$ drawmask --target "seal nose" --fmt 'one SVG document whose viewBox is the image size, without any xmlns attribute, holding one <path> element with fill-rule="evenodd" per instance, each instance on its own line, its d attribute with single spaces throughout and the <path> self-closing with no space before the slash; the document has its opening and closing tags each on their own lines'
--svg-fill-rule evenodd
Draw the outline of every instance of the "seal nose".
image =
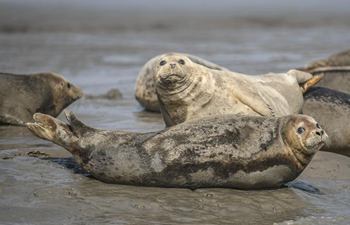
<svg viewBox="0 0 350 225">
<path fill-rule="evenodd" d="M 173 70 L 176 66 L 176 64 L 174 63 L 170 63 L 170 66 Z"/>
<path fill-rule="evenodd" d="M 324 134 L 324 130 L 320 129 L 321 130 L 316 131 L 316 134 L 320 136 L 322 136 Z"/>
</svg>

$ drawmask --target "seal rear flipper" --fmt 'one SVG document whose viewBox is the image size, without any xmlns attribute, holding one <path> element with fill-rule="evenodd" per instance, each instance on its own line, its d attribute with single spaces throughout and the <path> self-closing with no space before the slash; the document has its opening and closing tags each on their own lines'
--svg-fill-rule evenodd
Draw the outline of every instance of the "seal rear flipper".
<svg viewBox="0 0 350 225">
<path fill-rule="evenodd" d="M 70 127 L 70 126 L 59 120 L 49 115 L 39 113 L 35 113 L 33 117 L 34 121 L 33 123 L 26 123 L 27 128 L 34 134 L 40 138 L 53 142 L 65 148 L 71 152 L 77 150 L 72 148 L 72 146 L 78 146 L 72 143 L 78 143 L 78 137 L 74 135 Z"/>
<path fill-rule="evenodd" d="M 71 131 L 78 137 L 82 137 L 86 135 L 87 133 L 96 131 L 96 129 L 89 127 L 79 120 L 77 118 L 73 112 L 66 110 L 64 112 L 67 120 L 68 120 Z"/>
<path fill-rule="evenodd" d="M 292 69 L 294 70 L 290 70 L 286 73 L 296 78 L 297 81 L 301 88 L 303 93 L 307 92 L 310 88 L 311 87 L 316 85 L 323 77 L 323 75 L 313 75 L 307 72 L 302 71 Z"/>
</svg>

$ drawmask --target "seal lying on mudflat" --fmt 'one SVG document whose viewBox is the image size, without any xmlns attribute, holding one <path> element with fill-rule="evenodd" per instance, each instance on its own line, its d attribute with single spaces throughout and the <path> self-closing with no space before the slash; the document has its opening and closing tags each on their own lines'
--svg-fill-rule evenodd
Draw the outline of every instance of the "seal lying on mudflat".
<svg viewBox="0 0 350 225">
<path fill-rule="evenodd" d="M 156 112 L 160 112 L 158 100 L 156 93 L 155 83 L 154 81 L 155 69 L 159 63 L 159 59 L 163 57 L 165 54 L 159 55 L 151 59 L 143 66 L 138 75 L 136 82 L 135 93 L 135 97 L 138 102 L 147 110 Z M 184 55 L 195 64 L 201 65 L 214 70 L 220 70 L 229 71 L 225 68 L 203 59 L 197 56 L 186 54 L 182 54 Z"/>
<path fill-rule="evenodd" d="M 320 150 L 324 151 L 333 152 L 344 155 L 350 157 L 350 95 L 345 93 L 330 89 L 322 87 L 313 87 L 307 92 L 305 96 L 305 100 L 302 112 L 313 117 L 317 120 L 326 131 L 329 136 L 329 143 Z"/>
<path fill-rule="evenodd" d="M 158 64 L 155 69 L 155 84 L 161 111 L 165 122 L 168 127 L 186 121 L 213 115 L 232 114 L 258 116 L 269 116 L 276 117 L 299 113 L 303 104 L 303 92 L 316 83 L 322 78 L 301 71 L 291 70 L 286 73 L 277 74 L 273 73 L 263 75 L 251 76 L 223 70 L 215 70 L 193 63 L 185 54 L 172 53 L 161 56 L 158 61 Z"/>
<path fill-rule="evenodd" d="M 40 73 L 29 75 L 19 75 L 4 73 L 0 73 L 0 124 L 13 125 L 25 125 L 26 122 L 32 121 L 33 113 L 40 112 L 54 116 L 58 116 L 62 110 L 82 96 L 82 91 L 77 87 L 66 80 L 60 75 L 53 73 Z"/>
<path fill-rule="evenodd" d="M 71 113 L 66 114 L 69 123 L 65 124 L 59 120 L 47 115 L 36 113 L 34 117 L 34 123 L 28 123 L 27 127 L 38 137 L 51 141 L 65 148 L 72 153 L 76 161 L 95 178 L 105 182 L 112 183 L 150 186 L 195 188 L 204 187 L 228 187 L 244 189 L 276 188 L 294 179 L 303 171 L 317 151 L 323 146 L 327 136 L 312 117 L 301 115 L 294 115 L 278 118 L 250 117 L 239 117 L 232 115 L 226 115 L 218 117 L 204 118 L 198 121 L 186 122 L 159 132 L 147 133 L 139 133 L 99 130 L 86 126 Z"/>
</svg>

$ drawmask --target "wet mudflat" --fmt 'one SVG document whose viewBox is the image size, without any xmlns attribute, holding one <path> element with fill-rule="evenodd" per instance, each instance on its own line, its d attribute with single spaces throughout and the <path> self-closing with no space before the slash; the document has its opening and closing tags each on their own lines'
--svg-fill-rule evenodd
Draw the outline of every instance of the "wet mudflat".
<svg viewBox="0 0 350 225">
<path fill-rule="evenodd" d="M 186 52 L 200 56 L 238 72 L 254 74 L 269 72 L 279 72 L 304 65 L 308 62 L 348 48 L 350 40 L 350 25 L 346 22 L 313 18 L 287 20 L 285 15 L 271 18 L 255 19 L 237 18 L 230 14 L 215 19 L 195 14 L 185 17 L 173 15 L 166 20 L 154 13 L 116 16 L 112 12 L 104 11 L 105 18 L 98 17 L 99 13 L 91 14 L 86 19 L 84 11 L 68 11 L 66 19 L 62 19 L 59 10 L 51 13 L 47 21 L 38 19 L 35 6 L 28 10 L 18 8 L 20 22 L 16 22 L 7 15 L 15 6 L 6 7 L 6 12 L 0 14 L 0 70 L 4 72 L 25 73 L 52 71 L 60 73 L 91 95 L 102 95 L 112 88 L 118 88 L 124 97 L 116 99 L 90 98 L 82 99 L 72 105 L 69 109 L 75 112 L 80 119 L 91 126 L 106 129 L 118 129 L 147 132 L 162 129 L 164 126 L 159 114 L 144 112 L 134 99 L 134 86 L 138 71 L 147 60 L 158 54 L 170 51 Z M 195 191 L 184 189 L 151 188 L 106 184 L 92 178 L 79 169 L 67 151 L 51 143 L 37 139 L 24 128 L 12 127 L 0 127 L 0 224 L 162 224 L 350 224 L 350 159 L 330 153 L 317 153 L 312 162 L 293 187 L 275 190 L 247 191 L 228 189 L 199 189 Z"/>
</svg>

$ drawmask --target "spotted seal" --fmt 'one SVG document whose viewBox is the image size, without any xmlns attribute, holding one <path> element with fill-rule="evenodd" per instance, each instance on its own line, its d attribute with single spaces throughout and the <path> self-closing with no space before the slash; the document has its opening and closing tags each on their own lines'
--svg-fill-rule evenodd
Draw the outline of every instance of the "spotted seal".
<svg viewBox="0 0 350 225">
<path fill-rule="evenodd" d="M 159 59 L 163 57 L 166 54 L 162 54 L 152 58 L 142 67 L 139 73 L 136 81 L 135 92 L 135 98 L 146 110 L 156 112 L 160 112 L 158 100 L 156 93 L 154 78 L 155 70 L 159 62 Z M 206 67 L 210 69 L 217 70 L 222 70 L 227 71 L 229 70 L 214 63 L 208 61 L 197 56 L 186 54 L 180 53 L 187 56 L 187 58 L 192 61 L 192 63 Z"/>
<path fill-rule="evenodd" d="M 320 77 L 296 70 L 291 70 L 286 73 L 277 74 L 271 73 L 262 75 L 252 76 L 224 70 L 215 70 L 193 63 L 186 55 L 176 53 L 172 53 L 161 56 L 155 69 L 155 84 L 161 111 L 165 122 L 168 127 L 185 121 L 213 115 L 228 114 L 259 116 L 270 116 L 275 117 L 299 113 L 303 104 L 303 93 L 310 87 L 319 81 Z"/>
<path fill-rule="evenodd" d="M 324 151 L 332 152 L 344 155 L 350 157 L 350 95 L 345 93 L 334 90 L 328 88 L 320 87 L 313 87 L 307 92 L 305 96 L 305 100 L 302 112 L 313 117 L 318 121 L 325 130 L 329 136 L 329 143 L 321 150 Z"/>
<path fill-rule="evenodd" d="M 63 122 L 48 115 L 40 114 L 34 114 L 34 123 L 28 123 L 27 127 L 38 137 L 51 141 L 67 149 L 72 154 L 79 165 L 97 179 L 110 183 L 150 186 L 195 188 L 206 187 L 225 187 L 247 189 L 276 188 L 296 178 L 306 167 L 314 155 L 324 144 L 328 136 L 312 117 L 301 115 L 294 115 L 278 118 L 256 117 L 239 117 L 232 115 L 204 118 L 198 121 L 186 122 L 158 132 L 144 133 L 99 130 L 86 126 L 71 113 L 66 113 L 68 123 Z"/>
<path fill-rule="evenodd" d="M 13 125 L 25 125 L 25 122 L 32 121 L 33 113 L 40 112 L 51 115 L 56 117 L 66 107 L 82 96 L 82 91 L 77 87 L 66 80 L 61 75 L 54 73 L 40 73 L 28 75 L 23 75 L 4 73 L 0 73 L 0 124 Z"/>
</svg>

